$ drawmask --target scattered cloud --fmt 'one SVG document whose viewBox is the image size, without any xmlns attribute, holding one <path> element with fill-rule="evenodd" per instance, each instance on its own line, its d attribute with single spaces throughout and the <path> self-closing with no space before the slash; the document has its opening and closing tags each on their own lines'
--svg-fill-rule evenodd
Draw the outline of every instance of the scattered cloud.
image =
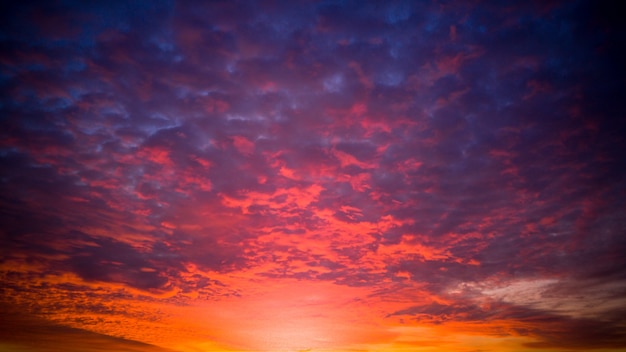
<svg viewBox="0 0 626 352">
<path fill-rule="evenodd" d="M 609 5 L 581 1 L 513 4 L 318 1 L 298 3 L 222 2 L 44 3 L 5 4 L 0 18 L 0 304 L 11 309 L 2 319 L 1 349 L 47 351 L 52 349 L 153 351 L 244 350 L 393 350 L 446 349 L 451 351 L 623 349 L 626 278 L 624 130 L 623 26 Z"/>
</svg>

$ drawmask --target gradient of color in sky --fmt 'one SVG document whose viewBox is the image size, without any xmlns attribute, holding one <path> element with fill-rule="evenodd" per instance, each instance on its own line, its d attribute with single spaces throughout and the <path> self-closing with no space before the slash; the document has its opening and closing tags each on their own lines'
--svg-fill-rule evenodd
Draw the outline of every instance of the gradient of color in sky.
<svg viewBox="0 0 626 352">
<path fill-rule="evenodd" d="M 18 1 L 2 4 L 0 28 L 0 293 L 0 350 L 7 351 L 538 351 L 626 350 L 626 122 L 624 31 L 618 9 L 607 2 L 409 1 L 180 1 Z"/>
</svg>

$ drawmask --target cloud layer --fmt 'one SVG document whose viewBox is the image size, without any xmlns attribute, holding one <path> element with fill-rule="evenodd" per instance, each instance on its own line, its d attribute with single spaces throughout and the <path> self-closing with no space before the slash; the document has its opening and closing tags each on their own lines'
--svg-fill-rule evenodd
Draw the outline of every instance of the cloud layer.
<svg viewBox="0 0 626 352">
<path fill-rule="evenodd" d="M 177 2 L 89 3 L 67 1 L 5 5 L 0 32 L 0 195 L 2 304 L 19 310 L 2 318 L 4 326 L 34 324 L 37 335 L 79 335 L 121 343 L 136 343 L 136 351 L 158 346 L 178 350 L 360 350 L 439 348 L 462 351 L 519 349 L 556 350 L 625 349 L 626 239 L 625 129 L 623 27 L 610 6 L 582 2 L 521 3 L 423 2 Z M 1 340 L 18 347 L 22 343 L 6 335 Z"/>
</svg>

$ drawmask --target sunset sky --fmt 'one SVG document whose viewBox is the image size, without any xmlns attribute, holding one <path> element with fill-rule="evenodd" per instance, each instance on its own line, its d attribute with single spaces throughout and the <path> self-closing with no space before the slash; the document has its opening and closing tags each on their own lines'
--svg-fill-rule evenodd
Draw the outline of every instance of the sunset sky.
<svg viewBox="0 0 626 352">
<path fill-rule="evenodd" d="M 509 352 L 626 351 L 626 33 L 623 16 L 613 2 L 573 1 L 76 1 L 4 1 L 0 8 L 0 351 L 32 352 L 379 351 Z"/>
</svg>

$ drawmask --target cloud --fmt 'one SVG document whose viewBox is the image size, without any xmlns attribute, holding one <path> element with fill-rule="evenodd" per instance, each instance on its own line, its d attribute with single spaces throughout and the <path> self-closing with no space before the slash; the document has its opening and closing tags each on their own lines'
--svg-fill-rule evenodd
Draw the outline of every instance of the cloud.
<svg viewBox="0 0 626 352">
<path fill-rule="evenodd" d="M 502 343 L 509 348 L 572 348 L 577 343 L 588 348 L 623 348 L 624 342 L 614 313 L 623 303 L 624 273 L 624 172 L 623 73 L 620 45 L 624 31 L 608 6 L 585 3 L 518 4 L 309 2 L 305 3 L 159 2 L 126 4 L 32 3 L 5 5 L 0 28 L 0 201 L 2 301 L 31 315 L 48 314 L 55 324 L 109 336 L 122 336 L 113 323 L 118 317 L 139 327 L 128 331 L 133 340 L 169 347 L 200 348 L 217 341 L 230 348 L 254 348 L 253 343 L 223 339 L 197 322 L 184 322 L 179 312 L 206 304 L 243 306 L 277 287 L 327 287 L 355 294 L 356 310 L 372 307 L 366 326 L 381 332 L 374 343 L 353 319 L 342 316 L 360 335 L 336 349 L 380 349 L 411 346 L 418 322 L 433 330 L 431 342 L 450 325 L 455 337 L 484 319 L 491 335 L 524 337 Z M 168 335 L 154 323 L 160 319 L 173 330 Z M 262 316 L 272 316 L 271 305 L 258 307 Z M 140 334 L 149 328 L 166 337 Z M 313 345 L 330 347 L 307 334 Z"/>
</svg>

